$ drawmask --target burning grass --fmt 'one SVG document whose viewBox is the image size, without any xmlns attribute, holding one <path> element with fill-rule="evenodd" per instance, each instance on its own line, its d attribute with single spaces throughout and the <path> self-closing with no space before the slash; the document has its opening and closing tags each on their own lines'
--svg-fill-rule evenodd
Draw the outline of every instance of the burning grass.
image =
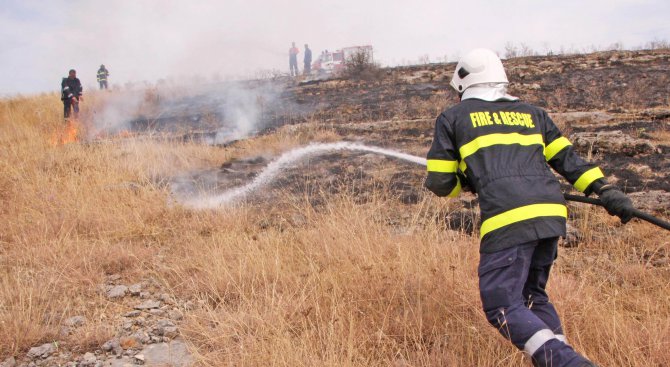
<svg viewBox="0 0 670 367">
<path fill-rule="evenodd" d="M 194 302 L 179 327 L 201 365 L 446 366 L 519 366 L 525 360 L 485 322 L 478 297 L 476 273 L 478 239 L 447 229 L 443 213 L 454 211 L 457 204 L 422 194 L 416 204 L 406 205 L 378 187 L 364 203 L 356 200 L 353 187 L 334 195 L 319 191 L 285 197 L 290 190 L 269 193 L 270 201 L 211 211 L 189 211 L 171 202 L 166 179 L 186 170 L 216 167 L 230 159 L 267 153 L 275 154 L 312 141 L 337 141 L 337 133 L 313 124 L 279 129 L 277 133 L 237 143 L 226 148 L 134 138 L 95 143 L 49 144 L 52 133 L 59 124 L 59 104 L 38 98 L 1 102 L 0 142 L 6 147 L 0 151 L 0 220 L 4 225 L 0 237 L 0 360 L 41 343 L 58 341 L 61 348 L 81 353 L 95 349 L 112 335 L 128 305 L 105 298 L 99 289 L 109 275 L 118 274 L 127 284 L 153 277 L 178 298 Z M 654 265 L 654 259 L 670 252 L 667 236 L 637 222 L 621 228 L 601 210 L 581 205 L 574 208 L 575 224 L 586 238 L 577 248 L 562 248 L 549 289 L 565 322 L 570 343 L 602 365 L 670 365 L 670 272 L 667 265 Z M 89 324 L 70 335 L 61 335 L 62 320 L 74 315 L 85 315 Z M 313 206 L 312 195 L 322 204 Z"/>
</svg>

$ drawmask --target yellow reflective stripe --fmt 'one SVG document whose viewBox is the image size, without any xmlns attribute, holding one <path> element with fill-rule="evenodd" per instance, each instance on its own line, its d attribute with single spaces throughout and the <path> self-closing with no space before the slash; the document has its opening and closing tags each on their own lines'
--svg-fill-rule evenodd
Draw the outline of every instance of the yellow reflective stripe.
<svg viewBox="0 0 670 367">
<path fill-rule="evenodd" d="M 457 176 L 457 182 L 454 188 L 448 195 L 448 197 L 454 198 L 452 197 L 457 197 L 461 190 L 461 186 L 460 181 Z"/>
<path fill-rule="evenodd" d="M 480 229 L 480 238 L 482 238 L 488 233 L 508 225 L 522 221 L 539 217 L 557 216 L 567 218 L 567 206 L 560 204 L 533 204 L 512 209 L 492 217 L 483 222 Z"/>
<path fill-rule="evenodd" d="M 557 154 L 566 147 L 572 145 L 568 139 L 564 137 L 560 137 L 545 147 L 545 155 L 546 161 L 550 160 Z"/>
<path fill-rule="evenodd" d="M 597 167 L 589 170 L 582 174 L 577 180 L 574 184 L 574 186 L 578 191 L 583 192 L 588 188 L 591 183 L 600 178 L 604 178 L 603 172 Z"/>
<path fill-rule="evenodd" d="M 496 133 L 481 136 L 462 146 L 459 150 L 462 160 L 478 151 L 479 149 L 495 145 L 508 145 L 517 144 L 525 146 L 532 145 L 540 145 L 544 148 L 544 142 L 541 134 L 524 135 L 517 133 Z"/>
<path fill-rule="evenodd" d="M 459 168 L 461 172 L 463 172 L 464 175 L 466 168 L 467 170 L 467 165 L 464 160 L 461 160 L 460 165 L 459 163 Z"/>
<path fill-rule="evenodd" d="M 466 157 L 473 154 L 479 149 L 495 145 L 508 145 L 517 144 L 525 146 L 532 145 L 542 145 L 544 150 L 544 142 L 541 134 L 524 135 L 517 133 L 510 133 L 506 134 L 502 133 L 495 133 L 497 134 L 492 134 L 481 136 L 462 146 L 459 150 L 461 157 L 459 168 L 464 173 L 467 167 L 465 160 Z"/>
<path fill-rule="evenodd" d="M 458 161 L 445 160 L 429 159 L 427 161 L 427 171 L 433 172 L 452 173 L 456 173 L 458 166 Z"/>
</svg>

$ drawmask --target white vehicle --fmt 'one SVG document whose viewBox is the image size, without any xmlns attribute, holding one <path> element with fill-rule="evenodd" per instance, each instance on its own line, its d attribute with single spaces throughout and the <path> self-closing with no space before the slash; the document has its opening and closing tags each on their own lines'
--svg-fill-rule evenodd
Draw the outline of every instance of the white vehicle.
<svg viewBox="0 0 670 367">
<path fill-rule="evenodd" d="M 352 56 L 362 52 L 366 54 L 369 62 L 373 62 L 373 49 L 371 45 L 367 45 L 363 46 L 358 46 L 346 47 L 332 52 L 326 51 L 328 50 L 323 51 L 312 65 L 312 70 L 315 70 L 319 74 L 328 74 L 339 73 L 346 67 L 346 63 Z"/>
</svg>

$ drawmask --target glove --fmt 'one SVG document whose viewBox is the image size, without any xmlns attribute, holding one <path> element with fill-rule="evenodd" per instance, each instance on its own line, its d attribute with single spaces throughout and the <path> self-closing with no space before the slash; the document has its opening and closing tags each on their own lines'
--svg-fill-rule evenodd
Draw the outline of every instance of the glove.
<svg viewBox="0 0 670 367">
<path fill-rule="evenodd" d="M 609 214 L 618 216 L 624 224 L 630 221 L 633 217 L 633 212 L 635 209 L 630 198 L 626 196 L 623 192 L 614 186 L 605 185 L 599 195 L 600 200 Z"/>
</svg>

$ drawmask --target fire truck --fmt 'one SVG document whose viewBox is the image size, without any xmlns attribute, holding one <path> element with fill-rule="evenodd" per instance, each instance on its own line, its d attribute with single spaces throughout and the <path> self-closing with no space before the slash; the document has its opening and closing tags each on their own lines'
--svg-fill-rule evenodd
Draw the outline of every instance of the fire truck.
<svg viewBox="0 0 670 367">
<path fill-rule="evenodd" d="M 371 45 L 366 45 L 364 46 L 355 46 L 347 47 L 331 52 L 327 50 L 323 51 L 312 65 L 312 70 L 318 74 L 335 74 L 343 71 L 346 66 L 346 62 L 350 59 L 352 55 L 363 53 L 367 54 L 369 62 L 373 62 L 373 49 Z"/>
</svg>

